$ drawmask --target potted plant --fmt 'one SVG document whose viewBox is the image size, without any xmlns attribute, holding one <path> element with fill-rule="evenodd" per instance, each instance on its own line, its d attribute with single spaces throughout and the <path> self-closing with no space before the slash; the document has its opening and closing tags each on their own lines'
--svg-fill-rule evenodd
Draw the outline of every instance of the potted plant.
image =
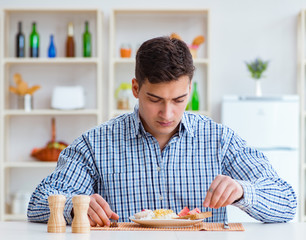
<svg viewBox="0 0 306 240">
<path fill-rule="evenodd" d="M 263 61 L 262 59 L 258 58 L 255 59 L 255 60 L 248 63 L 247 61 L 246 63 L 247 67 L 251 74 L 251 76 L 254 80 L 255 78 L 256 90 L 256 96 L 260 96 L 262 95 L 261 86 L 261 79 L 263 76 L 263 72 L 267 69 L 269 61 Z"/>
<path fill-rule="evenodd" d="M 16 87 L 12 86 L 10 86 L 9 90 L 18 96 L 18 105 L 17 103 L 18 108 L 23 109 L 26 111 L 28 111 L 32 110 L 33 106 L 33 93 L 40 89 L 40 86 L 38 85 L 32 86 L 34 87 L 29 87 L 27 83 L 23 80 L 21 75 L 19 73 L 15 73 L 17 74 L 14 74 L 14 82 L 16 83 Z"/>
</svg>

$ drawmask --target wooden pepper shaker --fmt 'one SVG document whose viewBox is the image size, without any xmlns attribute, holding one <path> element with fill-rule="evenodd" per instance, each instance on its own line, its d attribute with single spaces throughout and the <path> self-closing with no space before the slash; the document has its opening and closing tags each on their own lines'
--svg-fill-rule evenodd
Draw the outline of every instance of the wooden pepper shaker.
<svg viewBox="0 0 306 240">
<path fill-rule="evenodd" d="M 74 196 L 72 199 L 73 204 L 74 216 L 71 227 L 72 227 L 72 233 L 86 233 L 90 232 L 90 224 L 87 213 L 88 211 L 90 201 L 90 197 L 86 195 L 77 195 L 79 196 Z"/>
<path fill-rule="evenodd" d="M 47 231 L 51 233 L 61 233 L 66 232 L 66 222 L 64 218 L 63 214 L 66 198 L 65 196 L 61 195 L 52 195 L 48 197 L 48 201 L 50 210 L 50 216 L 48 222 L 48 226 Z"/>
</svg>

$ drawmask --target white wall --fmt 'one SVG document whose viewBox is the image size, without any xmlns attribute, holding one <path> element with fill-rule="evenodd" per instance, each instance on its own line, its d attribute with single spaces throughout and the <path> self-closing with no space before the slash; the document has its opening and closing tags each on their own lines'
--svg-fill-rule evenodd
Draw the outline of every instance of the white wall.
<svg viewBox="0 0 306 240">
<path fill-rule="evenodd" d="M 157 0 L 153 1 L 135 0 L 126 1 L 122 0 L 54 0 L 50 1 L 20 0 L 0 0 L 0 8 L 11 7 L 87 7 L 99 7 L 104 13 L 104 68 L 105 72 L 104 79 L 108 78 L 108 49 L 109 13 L 112 8 L 128 7 L 133 8 L 158 8 L 162 7 L 191 8 L 211 8 L 211 58 L 212 62 L 211 75 L 211 90 L 212 116 L 216 121 L 220 121 L 221 98 L 225 94 L 254 95 L 255 82 L 249 76 L 244 61 L 252 60 L 258 56 L 266 60 L 270 60 L 270 65 L 265 75 L 262 85 L 264 95 L 287 94 L 297 94 L 297 21 L 300 10 L 306 7 L 306 0 L 190 0 L 186 1 L 178 0 Z"/>
</svg>

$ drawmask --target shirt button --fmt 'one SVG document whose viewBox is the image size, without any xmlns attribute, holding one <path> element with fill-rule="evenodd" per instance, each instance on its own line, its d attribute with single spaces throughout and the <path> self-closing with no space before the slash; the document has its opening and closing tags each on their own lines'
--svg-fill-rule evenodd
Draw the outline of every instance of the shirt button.
<svg viewBox="0 0 306 240">
<path fill-rule="evenodd" d="M 159 197 L 159 200 L 163 200 L 163 196 L 161 194 Z"/>
<path fill-rule="evenodd" d="M 161 167 L 157 167 L 157 171 L 160 172 L 161 171 Z"/>
</svg>

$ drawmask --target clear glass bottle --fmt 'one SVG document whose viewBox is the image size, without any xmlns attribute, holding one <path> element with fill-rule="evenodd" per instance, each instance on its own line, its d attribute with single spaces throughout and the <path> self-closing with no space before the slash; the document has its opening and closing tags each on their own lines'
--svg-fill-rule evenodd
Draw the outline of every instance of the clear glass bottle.
<svg viewBox="0 0 306 240">
<path fill-rule="evenodd" d="M 70 23 L 68 25 L 68 34 L 66 42 L 66 57 L 75 57 L 75 47 L 74 36 L 73 25 L 74 24 Z"/>
<path fill-rule="evenodd" d="M 83 57 L 91 57 L 92 46 L 91 43 L 91 33 L 89 31 L 89 24 L 87 20 L 85 23 L 85 32 L 83 34 Z"/>
<path fill-rule="evenodd" d="M 30 35 L 30 57 L 36 58 L 39 57 L 39 35 L 37 31 L 36 30 L 36 22 L 33 22 L 32 25 L 32 31 Z"/>
<path fill-rule="evenodd" d="M 18 22 L 18 32 L 16 36 L 16 43 L 15 56 L 18 57 L 25 57 L 25 37 L 22 31 L 22 22 Z"/>
</svg>

